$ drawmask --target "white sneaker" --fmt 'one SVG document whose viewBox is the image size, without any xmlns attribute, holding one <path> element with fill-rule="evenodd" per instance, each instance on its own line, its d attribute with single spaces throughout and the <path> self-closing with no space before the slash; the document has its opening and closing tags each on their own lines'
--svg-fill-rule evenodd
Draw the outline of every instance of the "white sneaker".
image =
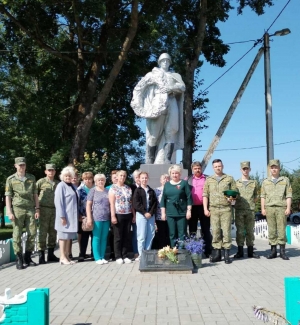
<svg viewBox="0 0 300 325">
<path fill-rule="evenodd" d="M 124 261 L 124 263 L 128 264 L 133 262 L 129 259 L 127 258 L 125 258 Z"/>
<path fill-rule="evenodd" d="M 104 259 L 102 259 L 103 264 L 108 264 L 108 261 Z"/>
<path fill-rule="evenodd" d="M 134 260 L 136 261 L 140 261 L 140 257 L 138 257 Z"/>
<path fill-rule="evenodd" d="M 116 263 L 121 265 L 122 264 L 124 263 L 123 259 L 120 258 L 116 260 Z"/>
<path fill-rule="evenodd" d="M 103 260 L 98 260 L 97 259 L 96 264 L 101 265 L 105 264 L 104 263 Z"/>
</svg>

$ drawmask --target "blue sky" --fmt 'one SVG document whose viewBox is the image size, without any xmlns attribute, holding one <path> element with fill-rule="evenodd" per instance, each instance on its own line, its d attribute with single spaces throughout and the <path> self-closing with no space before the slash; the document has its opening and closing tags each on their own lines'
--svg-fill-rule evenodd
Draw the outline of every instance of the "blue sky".
<svg viewBox="0 0 300 325">
<path fill-rule="evenodd" d="M 287 6 L 268 32 L 272 35 L 275 31 L 287 28 L 291 29 L 291 34 L 281 37 L 270 37 L 271 72 L 272 84 L 273 129 L 274 147 L 274 156 L 283 162 L 284 167 L 289 170 L 300 168 L 300 47 L 300 25 L 299 21 L 300 5 L 300 0 L 292 0 Z M 216 158 L 222 159 L 225 167 L 224 172 L 237 178 L 240 176 L 239 163 L 245 160 L 251 160 L 252 174 L 258 173 L 260 177 L 266 177 L 267 160 L 266 155 L 266 139 L 264 85 L 264 63 L 262 57 L 234 114 L 216 150 L 256 147 L 264 146 L 256 149 L 215 151 L 204 173 L 212 174 L 211 161 Z M 210 113 L 206 124 L 210 127 L 203 131 L 200 137 L 203 151 L 199 151 L 193 154 L 193 160 L 201 160 L 210 144 L 234 98 L 253 60 L 259 49 L 259 44 L 248 54 L 231 70 L 209 89 L 207 109 Z M 226 23 L 219 24 L 224 43 L 260 39 L 286 4 L 287 0 L 275 0 L 275 5 L 267 9 L 264 15 L 258 16 L 248 9 L 239 17 L 234 9 L 231 13 L 229 19 Z M 212 83 L 252 47 L 253 42 L 231 45 L 231 49 L 225 58 L 227 63 L 224 68 L 214 67 L 205 62 L 201 70 L 201 76 L 204 80 L 203 88 L 207 87 Z M 181 154 L 177 154 L 177 160 L 181 161 Z M 275 145 L 285 142 L 291 142 L 287 144 Z"/>
</svg>

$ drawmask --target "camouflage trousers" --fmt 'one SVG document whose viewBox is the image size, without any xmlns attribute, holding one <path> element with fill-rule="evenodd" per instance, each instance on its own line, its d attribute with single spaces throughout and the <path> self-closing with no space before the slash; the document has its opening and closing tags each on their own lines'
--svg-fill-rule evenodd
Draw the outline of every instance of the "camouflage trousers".
<svg viewBox="0 0 300 325">
<path fill-rule="evenodd" d="M 22 231 L 24 226 L 26 228 L 27 236 L 25 251 L 33 251 L 35 242 L 36 232 L 36 221 L 34 217 L 35 212 L 34 208 L 23 209 L 17 207 L 13 207 L 13 212 L 16 220 L 12 221 L 13 229 L 13 248 L 15 254 L 22 253 Z"/>
<path fill-rule="evenodd" d="M 231 220 L 232 218 L 231 207 L 222 207 L 220 208 L 210 208 L 211 218 L 212 235 L 213 237 L 212 241 L 212 245 L 214 249 L 219 249 L 223 248 L 226 249 L 230 249 L 232 240 L 231 235 Z"/>
<path fill-rule="evenodd" d="M 286 236 L 286 232 L 287 218 L 285 214 L 286 207 L 266 207 L 266 214 L 267 218 L 268 230 L 269 241 L 271 245 L 285 245 L 287 240 Z"/>
<path fill-rule="evenodd" d="M 236 210 L 235 213 L 236 236 L 236 241 L 238 246 L 244 246 L 245 238 L 246 240 L 246 245 L 249 246 L 254 246 L 254 232 L 253 232 L 255 221 L 254 216 L 254 212 L 251 210 Z"/>
<path fill-rule="evenodd" d="M 45 250 L 46 248 L 47 237 L 48 235 L 48 241 L 47 248 L 55 248 L 56 244 L 57 232 L 54 228 L 55 224 L 55 208 L 43 207 L 41 205 L 40 210 L 39 227 L 38 246 L 38 250 Z"/>
</svg>

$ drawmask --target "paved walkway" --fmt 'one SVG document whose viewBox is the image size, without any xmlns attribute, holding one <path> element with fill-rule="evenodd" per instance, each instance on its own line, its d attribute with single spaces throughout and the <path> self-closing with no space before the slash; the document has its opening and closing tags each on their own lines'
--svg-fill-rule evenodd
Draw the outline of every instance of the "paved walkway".
<svg viewBox="0 0 300 325">
<path fill-rule="evenodd" d="M 287 254 L 292 258 L 288 261 L 284 261 L 280 258 L 268 260 L 263 256 L 260 260 L 250 259 L 234 260 L 232 264 L 226 265 L 223 261 L 215 264 L 210 264 L 207 258 L 203 260 L 203 267 L 196 274 L 140 273 L 138 269 L 138 263 L 118 265 L 114 262 L 104 265 L 98 265 L 94 262 L 77 263 L 73 266 L 60 266 L 58 263 L 38 266 L 19 271 L 12 265 L 7 265 L 1 269 L 1 280 L 0 295 L 4 295 L 4 288 L 12 288 L 12 294 L 18 294 L 26 288 L 50 287 L 50 323 L 57 325 L 63 324 L 67 325 L 128 324 L 170 324 L 174 325 L 201 324 L 209 325 L 216 324 L 244 324 L 264 324 L 255 318 L 251 307 L 256 304 L 285 315 L 284 288 L 284 277 L 299 276 L 300 254 L 300 249 L 292 246 L 287 246 Z M 256 240 L 256 247 L 259 254 L 266 256 L 269 247 L 265 240 Z M 78 254 L 77 244 L 74 244 L 73 255 Z M 233 246 L 232 253 L 237 249 Z"/>
</svg>

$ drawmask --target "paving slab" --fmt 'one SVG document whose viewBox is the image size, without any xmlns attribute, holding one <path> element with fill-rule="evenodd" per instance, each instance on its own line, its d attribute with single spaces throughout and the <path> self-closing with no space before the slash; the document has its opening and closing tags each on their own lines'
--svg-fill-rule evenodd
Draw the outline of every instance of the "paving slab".
<svg viewBox="0 0 300 325">
<path fill-rule="evenodd" d="M 300 251 L 298 247 L 288 245 L 286 250 L 290 258 L 289 262 L 278 258 L 271 260 L 266 259 L 270 247 L 266 240 L 256 240 L 256 252 L 263 256 L 259 259 L 247 259 L 233 260 L 232 264 L 227 265 L 223 262 L 211 264 L 208 259 L 203 259 L 203 267 L 192 274 L 172 274 L 161 272 L 140 272 L 138 262 L 120 265 L 112 261 L 106 265 L 98 265 L 92 261 L 87 261 L 70 266 L 55 263 L 30 267 L 24 270 L 16 270 L 14 263 L 1 266 L 1 278 L 0 295 L 4 294 L 5 288 L 11 288 L 13 295 L 18 294 L 26 288 L 50 287 L 50 325 L 81 325 L 116 324 L 121 325 L 136 324 L 140 325 L 149 324 L 210 325 L 263 324 L 254 317 L 252 310 L 252 305 L 259 305 L 285 315 L 284 282 L 285 277 L 299 277 Z M 78 256 L 78 246 L 76 243 L 73 247 L 73 255 Z M 234 245 L 231 256 L 235 253 L 236 248 Z"/>
</svg>

